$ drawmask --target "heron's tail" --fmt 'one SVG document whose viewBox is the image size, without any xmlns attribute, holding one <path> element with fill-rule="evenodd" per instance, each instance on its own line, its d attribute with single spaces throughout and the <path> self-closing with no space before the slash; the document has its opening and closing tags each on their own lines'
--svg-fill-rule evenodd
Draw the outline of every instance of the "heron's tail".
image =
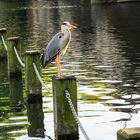
<svg viewBox="0 0 140 140">
<path fill-rule="evenodd" d="M 47 64 L 45 60 L 45 54 L 42 54 L 41 59 L 41 64 L 43 68 L 45 68 Z"/>
<path fill-rule="evenodd" d="M 48 52 L 47 54 L 46 52 L 42 54 L 41 59 L 41 64 L 44 69 L 49 63 L 50 63 L 56 59 L 57 53 L 54 57 L 50 58 L 49 57 Z"/>
</svg>

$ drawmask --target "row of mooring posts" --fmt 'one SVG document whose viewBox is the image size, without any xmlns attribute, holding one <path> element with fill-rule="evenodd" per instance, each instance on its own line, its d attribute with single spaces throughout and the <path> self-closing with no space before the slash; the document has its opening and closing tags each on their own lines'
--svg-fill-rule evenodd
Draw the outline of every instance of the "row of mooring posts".
<svg viewBox="0 0 140 140">
<path fill-rule="evenodd" d="M 27 106 L 27 114 L 30 125 L 28 129 L 28 135 L 31 137 L 45 137 L 44 130 L 44 126 L 43 122 L 44 116 L 42 108 L 42 85 L 44 85 L 39 79 L 41 78 L 40 51 L 36 49 L 34 50 L 27 50 L 25 53 L 25 58 L 23 63 L 19 57 L 20 45 L 20 41 L 19 37 L 9 37 L 6 43 L 4 39 L 6 36 L 6 29 L 1 27 L 0 31 L 0 35 L 1 39 L 0 44 L 0 62 L 4 59 L 8 59 L 8 70 L 9 80 L 10 84 L 9 84 L 11 92 L 10 98 L 17 98 L 11 100 L 11 106 L 16 103 L 21 106 L 19 101 L 23 102 L 23 83 L 22 72 L 24 67 L 25 79 L 25 86 Z M 52 80 L 53 94 L 54 119 L 54 128 L 56 140 L 78 140 L 79 138 L 78 125 L 81 130 L 86 140 L 90 140 L 89 139 L 77 116 L 77 83 L 76 78 L 72 76 L 60 78 L 60 77 L 53 76 Z M 120 129 L 117 133 L 117 140 L 140 140 L 140 128 L 133 128 L 127 129 Z M 40 77 L 37 76 L 34 68 L 32 63 L 34 63 L 37 69 L 38 73 Z M 68 94 L 66 96 L 66 90 Z M 18 92 L 16 91 L 21 90 Z"/>
<path fill-rule="evenodd" d="M 0 60 L 5 59 L 7 59 L 8 63 L 8 70 L 9 80 L 11 84 L 8 85 L 13 87 L 12 88 L 12 93 L 11 98 L 13 98 L 19 96 L 16 100 L 12 100 L 11 105 L 12 107 L 13 102 L 17 102 L 18 105 L 20 103 L 18 102 L 23 100 L 23 70 L 24 70 L 25 82 L 26 101 L 27 103 L 27 116 L 29 113 L 29 118 L 32 116 L 29 112 L 41 105 L 42 101 L 42 85 L 37 76 L 36 75 L 33 65 L 34 62 L 36 66 L 39 74 L 41 75 L 40 56 L 40 50 L 34 48 L 34 50 L 26 50 L 25 55 L 24 62 L 20 62 L 18 56 L 19 58 L 20 46 L 20 38 L 18 37 L 11 37 L 6 40 L 3 39 L 6 38 L 6 30 L 7 29 L 3 28 L 1 29 L 0 30 L 0 35 L 1 39 L 0 44 Z M 69 91 L 73 105 L 77 113 L 77 87 L 76 78 L 74 77 L 69 77 L 59 78 L 55 75 L 52 79 L 53 92 L 53 96 L 54 118 L 54 128 L 56 140 L 77 140 L 79 139 L 78 124 L 77 124 L 69 106 L 69 104 L 65 96 L 65 90 Z M 40 114 L 35 113 L 37 114 L 33 120 L 30 119 L 29 120 L 33 126 L 30 126 L 28 135 L 33 136 L 31 132 L 33 132 L 30 130 L 34 128 L 34 126 L 39 127 L 39 122 L 40 122 L 38 117 L 36 116 Z M 16 90 L 22 90 L 20 93 L 21 95 L 16 95 Z M 36 122 L 38 124 L 37 126 L 33 124 Z M 43 126 L 42 124 L 40 127 L 42 128 Z M 42 117 L 43 118 L 44 118 L 43 114 Z M 36 121 L 35 120 L 36 117 Z"/>
</svg>

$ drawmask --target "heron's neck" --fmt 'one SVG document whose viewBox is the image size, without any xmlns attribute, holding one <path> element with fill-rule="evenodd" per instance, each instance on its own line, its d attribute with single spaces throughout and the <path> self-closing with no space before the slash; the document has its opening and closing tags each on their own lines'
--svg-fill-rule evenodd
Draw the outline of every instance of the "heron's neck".
<svg viewBox="0 0 140 140">
<path fill-rule="evenodd" d="M 69 42 L 71 41 L 71 33 L 70 29 L 67 29 L 67 31 L 70 37 Z"/>
<path fill-rule="evenodd" d="M 67 29 L 67 31 L 69 35 L 69 40 L 67 46 L 68 46 L 71 40 L 71 33 L 70 29 Z"/>
<path fill-rule="evenodd" d="M 69 40 L 68 45 L 71 40 L 71 33 L 70 29 L 62 29 L 62 32 L 67 36 L 69 36 Z"/>
</svg>

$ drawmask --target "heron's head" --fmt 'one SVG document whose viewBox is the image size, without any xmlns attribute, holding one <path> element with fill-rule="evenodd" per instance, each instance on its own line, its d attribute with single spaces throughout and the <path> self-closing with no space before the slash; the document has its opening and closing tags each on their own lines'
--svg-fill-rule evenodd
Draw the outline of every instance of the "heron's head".
<svg viewBox="0 0 140 140">
<path fill-rule="evenodd" d="M 62 23 L 61 27 L 62 31 L 64 29 L 69 29 L 78 28 L 75 26 L 70 24 L 70 23 L 66 21 Z"/>
</svg>

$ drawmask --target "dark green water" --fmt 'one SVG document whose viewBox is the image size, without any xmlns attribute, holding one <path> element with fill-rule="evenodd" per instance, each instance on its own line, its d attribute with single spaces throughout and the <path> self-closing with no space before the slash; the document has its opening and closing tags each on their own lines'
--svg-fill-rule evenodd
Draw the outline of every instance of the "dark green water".
<svg viewBox="0 0 140 140">
<path fill-rule="evenodd" d="M 61 23 L 66 20 L 79 27 L 77 29 L 72 31 L 72 40 L 66 55 L 62 59 L 62 70 L 67 75 L 74 75 L 78 80 L 78 107 L 80 119 L 91 140 L 116 140 L 116 133 L 120 128 L 129 127 L 140 127 L 140 100 L 140 46 L 139 48 L 140 41 L 139 37 L 140 31 L 140 3 L 104 4 L 106 5 L 100 4 L 91 5 L 88 0 L 84 5 L 82 2 L 78 5 L 76 1 L 66 1 L 68 2 L 54 0 L 44 1 L 30 1 L 14 2 L 10 0 L 0 0 L 0 28 L 7 27 L 7 36 L 21 36 L 21 42 L 22 58 L 24 61 L 24 53 L 27 48 L 37 46 L 42 50 L 47 46 L 48 42 L 54 34 L 60 30 Z M 48 93 L 43 88 L 43 105 L 38 104 L 36 105 L 22 107 L 21 103 L 24 102 L 21 96 L 21 87 L 17 81 L 8 81 L 7 62 L 5 61 L 0 61 L 0 138 L 5 140 L 10 139 L 14 139 L 21 140 L 25 139 L 29 140 L 33 137 L 40 139 L 44 137 L 48 140 L 47 135 L 54 139 L 53 124 L 53 110 L 52 95 Z M 51 63 L 48 68 L 42 70 L 43 80 L 51 90 L 51 78 L 56 72 L 55 64 Z M 80 140 L 84 140 L 83 136 L 80 131 Z"/>
</svg>

